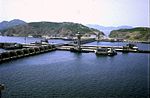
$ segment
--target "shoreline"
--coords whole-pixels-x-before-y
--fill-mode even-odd
[[[139,43],[150,44],[150,41],[142,41],[132,40],[128,40],[120,39],[122,40],[115,39],[111,39],[107,38],[109,39],[105,39],[97,40],[95,37],[95,41],[104,42],[122,42],[135,43]],[[57,37],[55,38],[51,38],[47,40],[53,39],[57,39],[69,41],[73,41],[75,39],[65,39]],[[24,36],[1,36],[0,34],[0,37],[26,37]],[[45,37],[27,37],[30,38],[39,38],[43,39]]]

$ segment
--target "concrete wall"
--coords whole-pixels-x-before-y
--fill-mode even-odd
[[[48,52],[55,50],[55,47],[48,45],[46,46],[42,46],[36,47],[26,48],[14,50],[9,51],[1,53],[0,54],[0,63],[6,61],[19,58],[29,56],[38,54]]]

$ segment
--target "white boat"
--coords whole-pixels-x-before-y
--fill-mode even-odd
[[[128,44],[125,46],[131,49],[138,50],[138,47],[134,44],[129,44],[131,43]]]

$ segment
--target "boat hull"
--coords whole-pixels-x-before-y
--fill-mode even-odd
[[[115,50],[111,50],[111,51],[107,49],[97,49],[96,51],[95,49],[95,54],[98,55],[103,55],[112,56],[117,55],[117,52]]]

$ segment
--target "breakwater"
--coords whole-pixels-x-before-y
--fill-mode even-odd
[[[50,45],[46,45],[42,46],[37,46],[25,48],[12,50],[1,53],[0,54],[0,63],[3,62],[10,60],[17,59],[23,57],[25,57],[39,54],[47,52],[54,51],[56,48],[54,46]]]
[[[0,53],[0,62],[4,62],[10,60],[17,59],[23,57],[35,55],[43,53],[48,52],[55,50],[71,51],[71,49],[77,47],[77,45],[74,45],[70,43],[68,44],[58,44],[54,45],[46,44],[19,44],[19,45],[15,43],[16,44],[12,43],[2,43],[0,44],[1,48],[6,48],[6,45],[8,49],[10,48],[14,50],[11,50]],[[94,52],[97,48],[112,48],[116,50],[117,52],[121,52],[130,53],[130,52],[135,53],[150,53],[150,51],[148,50],[143,50],[128,48],[124,48],[124,46],[105,46],[89,45],[81,45],[81,50],[80,52],[86,53],[90,52]],[[94,39],[90,40],[90,43],[92,40]],[[87,39],[85,42],[87,43]],[[9,46],[11,47],[8,47]]]
[[[81,48],[82,52],[88,52],[86,53],[90,52],[94,52],[97,48],[112,48],[116,50],[117,52],[121,52],[130,53],[130,52],[135,53],[150,53],[150,50],[143,50],[128,48],[124,48],[124,46],[103,46],[89,45],[82,45]],[[68,46],[63,45],[65,46],[56,47],[57,51],[58,50],[70,51],[70,49],[75,47],[77,46],[74,46],[70,45],[72,46],[66,45]]]

